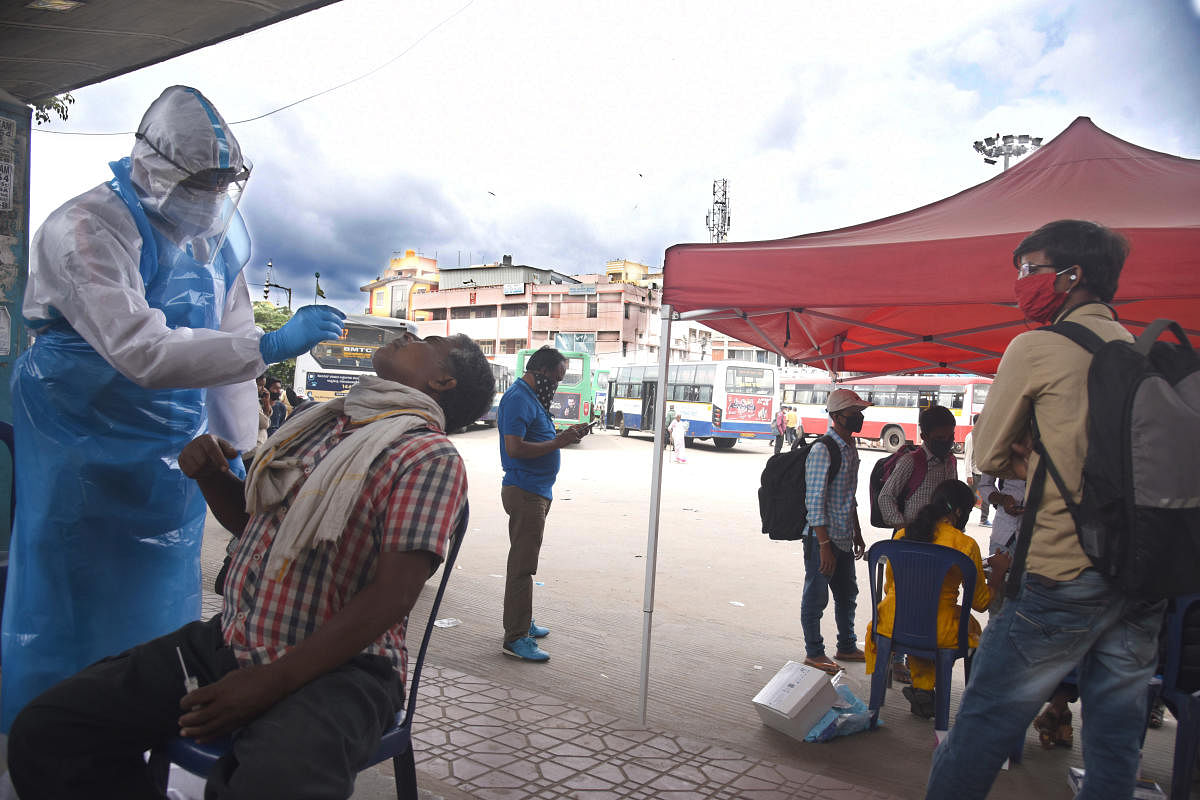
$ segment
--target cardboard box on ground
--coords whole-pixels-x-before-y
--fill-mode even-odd
[[[822,671],[794,661],[788,661],[753,699],[754,706],[763,722],[767,725],[801,741],[829,709],[841,701],[829,675]]]

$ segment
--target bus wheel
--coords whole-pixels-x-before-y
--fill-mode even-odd
[[[625,426],[623,414],[619,412],[617,415],[616,424],[619,430],[621,436],[626,437],[629,435],[629,429]]]
[[[901,428],[894,426],[889,426],[881,433],[881,443],[888,452],[894,453],[900,449],[906,442],[905,434]]]
[[[730,449],[734,447],[737,441],[737,438],[729,438],[719,437],[721,438],[714,437],[713,442],[717,449]]]

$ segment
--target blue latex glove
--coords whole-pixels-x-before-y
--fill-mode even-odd
[[[298,355],[310,349],[320,342],[339,339],[343,328],[341,323],[346,314],[328,305],[310,305],[299,308],[289,321],[277,330],[264,334],[259,341],[260,349],[264,362],[268,364],[279,362]]]

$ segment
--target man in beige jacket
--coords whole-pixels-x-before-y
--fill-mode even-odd
[[[1082,740],[1087,778],[1078,800],[1132,797],[1146,715],[1147,683],[1154,671],[1164,603],[1137,602],[1110,585],[1094,568],[1080,546],[1071,514],[1053,481],[1047,480],[1040,503],[1025,513],[1036,515],[1019,595],[1008,601],[984,632],[954,727],[936,752],[926,798],[964,800],[985,797],[1004,760],[1023,739],[1025,729],[1064,676],[1077,667],[1080,693],[1086,712]],[[1092,355],[1066,337],[1050,331],[1033,330],[1017,336],[1006,349],[975,432],[975,458],[981,473],[1024,479],[1034,474],[1038,458],[1029,451],[1034,425],[1076,502],[1081,495],[1083,462],[1087,451],[1087,377]],[[1133,341],[1110,307],[1129,246],[1121,235],[1093,222],[1063,220],[1047,224],[1024,239],[1014,252],[1017,302],[1028,319],[1041,325],[1066,320],[1082,324],[1105,340]]]

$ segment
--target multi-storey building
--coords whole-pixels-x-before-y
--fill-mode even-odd
[[[510,255],[499,262],[462,268],[444,268],[434,273],[417,273],[418,267],[430,261],[407,251],[404,260],[393,259],[388,274],[361,288],[372,294],[368,313],[393,317],[392,309],[403,306],[407,318],[416,320],[420,335],[468,334],[489,357],[513,355],[519,350],[547,345],[593,353],[601,363],[616,364],[658,358],[662,274],[641,263],[626,260],[608,261],[604,273],[572,276],[546,269],[514,264]],[[682,322],[672,325],[672,359],[684,360],[736,358],[777,363],[776,355],[724,337],[699,323]],[[399,292],[405,299],[398,307],[394,293]],[[391,298],[379,292],[392,292]]]

